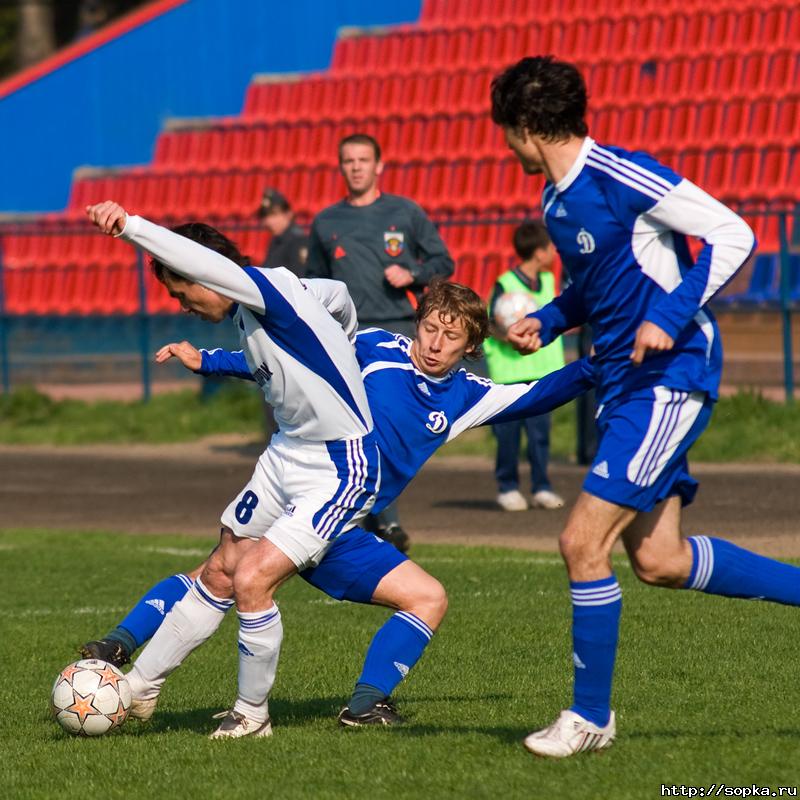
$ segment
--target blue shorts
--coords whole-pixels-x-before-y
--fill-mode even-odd
[[[705,392],[686,392],[658,386],[629,394],[609,408],[601,407],[598,418],[599,446],[592,467],[583,484],[586,492],[612,503],[645,512],[652,510],[657,504],[671,496],[680,496],[683,506],[692,503],[699,484],[689,475],[687,452],[708,424],[714,404]]]
[[[334,599],[369,604],[379,581],[408,558],[391,544],[356,526],[337,537],[318,565],[300,572],[299,576]]]

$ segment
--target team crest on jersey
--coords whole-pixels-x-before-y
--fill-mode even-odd
[[[435,434],[440,434],[446,429],[449,423],[443,411],[437,411],[429,413],[428,420],[426,424],[426,428]]]
[[[404,251],[404,233],[397,231],[386,231],[384,234],[385,252],[390,256],[394,258],[400,256]]]
[[[596,247],[595,239],[591,233],[582,227],[578,233],[576,239],[577,243],[580,245],[579,251],[583,254],[589,254],[595,251]]]

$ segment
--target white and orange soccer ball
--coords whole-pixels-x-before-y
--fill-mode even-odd
[[[521,291],[503,293],[496,301],[494,307],[494,319],[504,335],[513,324],[529,314],[538,310],[539,306],[530,294]]]
[[[52,690],[51,707],[53,715],[61,727],[70,734],[85,736],[101,736],[125,722],[131,702],[131,691],[125,676],[118,668],[107,662],[94,659],[84,659],[69,665],[58,676]]]

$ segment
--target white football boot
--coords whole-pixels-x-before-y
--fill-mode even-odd
[[[605,749],[611,746],[616,736],[615,714],[612,710],[607,726],[600,727],[590,722],[571,710],[563,710],[555,722],[548,727],[530,734],[524,741],[525,749],[536,755],[557,758],[564,758],[580,752]]]
[[[221,725],[209,737],[210,739],[239,738],[246,736],[251,736],[258,738],[271,736],[273,732],[269,718],[263,723],[256,722],[233,710],[229,710],[214,715],[213,719],[222,719]]]

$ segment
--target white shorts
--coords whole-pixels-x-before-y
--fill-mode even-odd
[[[313,442],[286,436],[279,432],[272,439],[266,451],[260,456],[250,481],[222,514],[221,522],[237,536],[258,539],[266,536],[301,570],[318,564],[335,538],[359,523],[372,507],[379,486],[380,464],[373,432],[359,439],[330,442]]]

